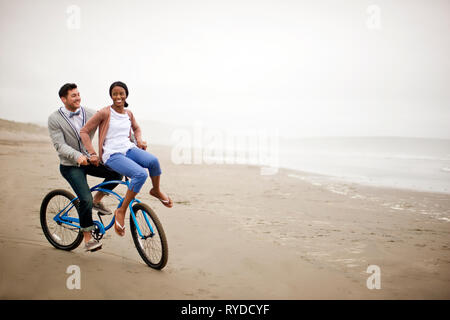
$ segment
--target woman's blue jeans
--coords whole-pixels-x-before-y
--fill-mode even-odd
[[[108,160],[107,160],[105,165],[115,171],[131,179],[130,186],[130,190],[134,192],[139,193],[148,176],[146,169],[148,169],[149,175],[152,177],[161,175],[161,168],[158,159],[153,155],[143,150],[136,147],[133,147],[127,151],[125,155],[121,153],[112,154]]]

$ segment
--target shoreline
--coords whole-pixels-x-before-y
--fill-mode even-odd
[[[0,143],[12,145],[16,142],[24,144],[35,143],[41,143],[50,142],[48,135],[48,128],[41,125],[33,123],[25,123],[8,120],[0,119]],[[281,166],[277,166],[276,170],[284,170],[293,171],[292,174],[307,175],[316,177],[320,180],[324,180],[324,182],[333,182],[347,184],[355,184],[367,187],[382,188],[415,192],[434,193],[450,196],[450,188],[448,191],[434,190],[430,190],[423,188],[418,188],[408,187],[404,185],[394,185],[388,183],[376,182],[362,181],[361,178],[349,176],[339,176],[331,174],[290,167]],[[314,140],[326,138],[348,139],[375,138],[385,139],[390,137],[381,136],[383,137],[325,137],[293,138],[293,141],[298,140]],[[237,165],[254,166],[261,168],[265,166],[257,164],[250,164],[248,159],[244,159],[244,163],[240,164],[238,159],[232,159],[235,161],[230,165]],[[391,137],[397,139],[401,138],[408,139],[450,141],[449,139],[435,138],[405,137]],[[192,161],[191,165],[209,165],[202,156],[200,160],[200,164],[194,163],[197,160]],[[173,145],[159,144],[153,144],[153,146],[161,148],[173,148]],[[450,172],[450,168],[445,167],[440,170],[444,172]],[[228,165],[224,158],[223,165]],[[98,139],[96,133],[94,140]],[[194,147],[193,155],[196,149]]]

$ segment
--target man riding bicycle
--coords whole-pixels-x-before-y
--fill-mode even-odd
[[[97,192],[93,198],[86,177],[88,175],[105,178],[104,182],[109,181],[122,179],[122,175],[110,170],[101,164],[94,166],[88,162],[89,155],[81,141],[80,134],[80,130],[93,115],[95,111],[81,106],[81,98],[76,84],[72,83],[67,83],[60,88],[59,92],[59,96],[64,105],[50,115],[48,119],[48,126],[50,137],[59,156],[60,160],[60,171],[62,175],[69,183],[79,199],[79,205],[78,210],[81,229],[83,233],[86,251],[94,251],[102,248],[102,243],[92,238],[91,231],[95,229],[92,217],[92,208],[103,214],[112,214],[111,210],[105,207],[101,201],[104,196],[102,192]],[[118,184],[108,184],[103,188],[111,190],[115,188]],[[90,136],[91,141],[95,132],[92,132]]]

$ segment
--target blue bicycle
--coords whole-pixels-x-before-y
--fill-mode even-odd
[[[78,247],[83,239],[83,234],[80,228],[77,209],[78,211],[79,200],[69,191],[62,189],[57,189],[48,193],[43,199],[40,210],[40,219],[43,232],[47,239],[55,248],[69,251]],[[168,260],[168,246],[166,236],[162,225],[154,211],[147,205],[137,199],[133,199],[129,204],[130,214],[130,228],[133,240],[138,252],[147,265],[152,268],[160,270],[165,267]],[[98,216],[100,221],[94,219],[95,230],[92,231],[92,235],[95,239],[100,240],[110,228],[114,226],[115,218],[113,217],[109,224],[105,225],[103,222],[102,216],[99,212]],[[118,200],[118,207],[120,207],[124,199],[115,192],[101,187],[110,184],[123,184],[129,187],[129,180],[125,181],[110,181],[99,184],[91,188],[91,192],[99,191],[112,196]]]

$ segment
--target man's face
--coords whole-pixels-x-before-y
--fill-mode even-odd
[[[62,97],[61,99],[67,109],[71,110],[75,110],[79,108],[80,106],[81,101],[80,94],[77,88],[75,88],[73,89],[68,91],[68,93],[66,97]]]

